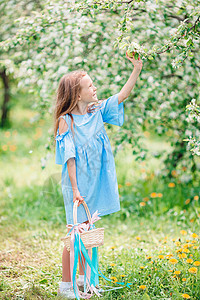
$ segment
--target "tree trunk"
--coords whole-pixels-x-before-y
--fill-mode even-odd
[[[8,113],[8,105],[10,98],[9,81],[9,79],[6,73],[6,69],[4,69],[0,71],[0,75],[2,79],[4,87],[4,98],[2,106],[2,111],[1,122],[0,126],[3,128],[5,125],[7,119]]]

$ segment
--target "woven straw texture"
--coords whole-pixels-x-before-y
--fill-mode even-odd
[[[94,229],[93,229],[86,231],[80,233],[80,237],[86,249],[89,249],[94,247],[98,247],[104,244],[104,228],[96,228]],[[77,224],[77,209],[79,201],[78,200],[74,202],[73,211],[73,218],[74,224]],[[66,247],[69,252],[70,250],[70,245],[71,235],[67,236],[66,236],[60,240],[63,240]],[[89,223],[90,225],[91,223],[91,215],[88,207],[85,201],[82,202],[82,203],[86,211],[88,217]]]

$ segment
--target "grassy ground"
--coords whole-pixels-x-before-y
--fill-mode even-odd
[[[119,152],[115,158],[118,179],[121,204],[121,211],[103,218],[96,223],[97,227],[103,226],[105,230],[105,243],[99,250],[100,268],[104,275],[112,279],[112,283],[106,282],[100,277],[100,284],[117,286],[116,281],[133,283],[128,287],[104,293],[102,299],[185,299],[200,299],[200,273],[198,264],[200,260],[199,219],[200,215],[199,204],[199,191],[198,184],[183,184],[175,175],[173,182],[161,180],[156,174],[162,164],[158,159],[140,163],[135,161],[128,148],[123,152]],[[30,125],[28,119],[35,116],[33,112],[17,110],[12,116],[13,124],[12,129],[1,132],[0,191],[1,202],[0,231],[1,271],[0,292],[0,299],[55,299],[62,271],[61,258],[63,246],[60,240],[66,233],[64,209],[60,183],[62,167],[54,164],[54,156],[50,158],[47,167],[42,170],[40,160],[46,139],[50,121]],[[170,146],[160,139],[150,137],[145,141],[152,151],[162,147],[170,152]]]

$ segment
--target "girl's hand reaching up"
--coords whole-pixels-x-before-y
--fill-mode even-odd
[[[134,54],[135,54],[133,51],[133,57],[132,58],[128,56],[127,51],[126,52],[126,56],[133,64],[135,68],[141,71],[142,67],[142,60],[140,58],[140,54],[137,60],[134,58]]]
[[[79,190],[77,188],[73,193],[73,201],[74,203],[77,199],[79,201],[78,205],[79,207],[81,203],[82,205],[82,203],[84,200],[84,199],[80,194]]]

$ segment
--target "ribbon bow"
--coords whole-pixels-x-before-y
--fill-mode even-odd
[[[73,229],[74,228],[76,227],[79,232],[81,233],[85,231],[87,231],[93,228],[95,228],[95,227],[94,223],[99,220],[101,219],[99,215],[101,214],[97,212],[99,211],[98,210],[94,212],[91,218],[91,223],[80,223],[74,224],[76,225],[70,224],[66,225],[66,227],[70,229],[70,230],[67,235],[68,236],[71,232]]]

